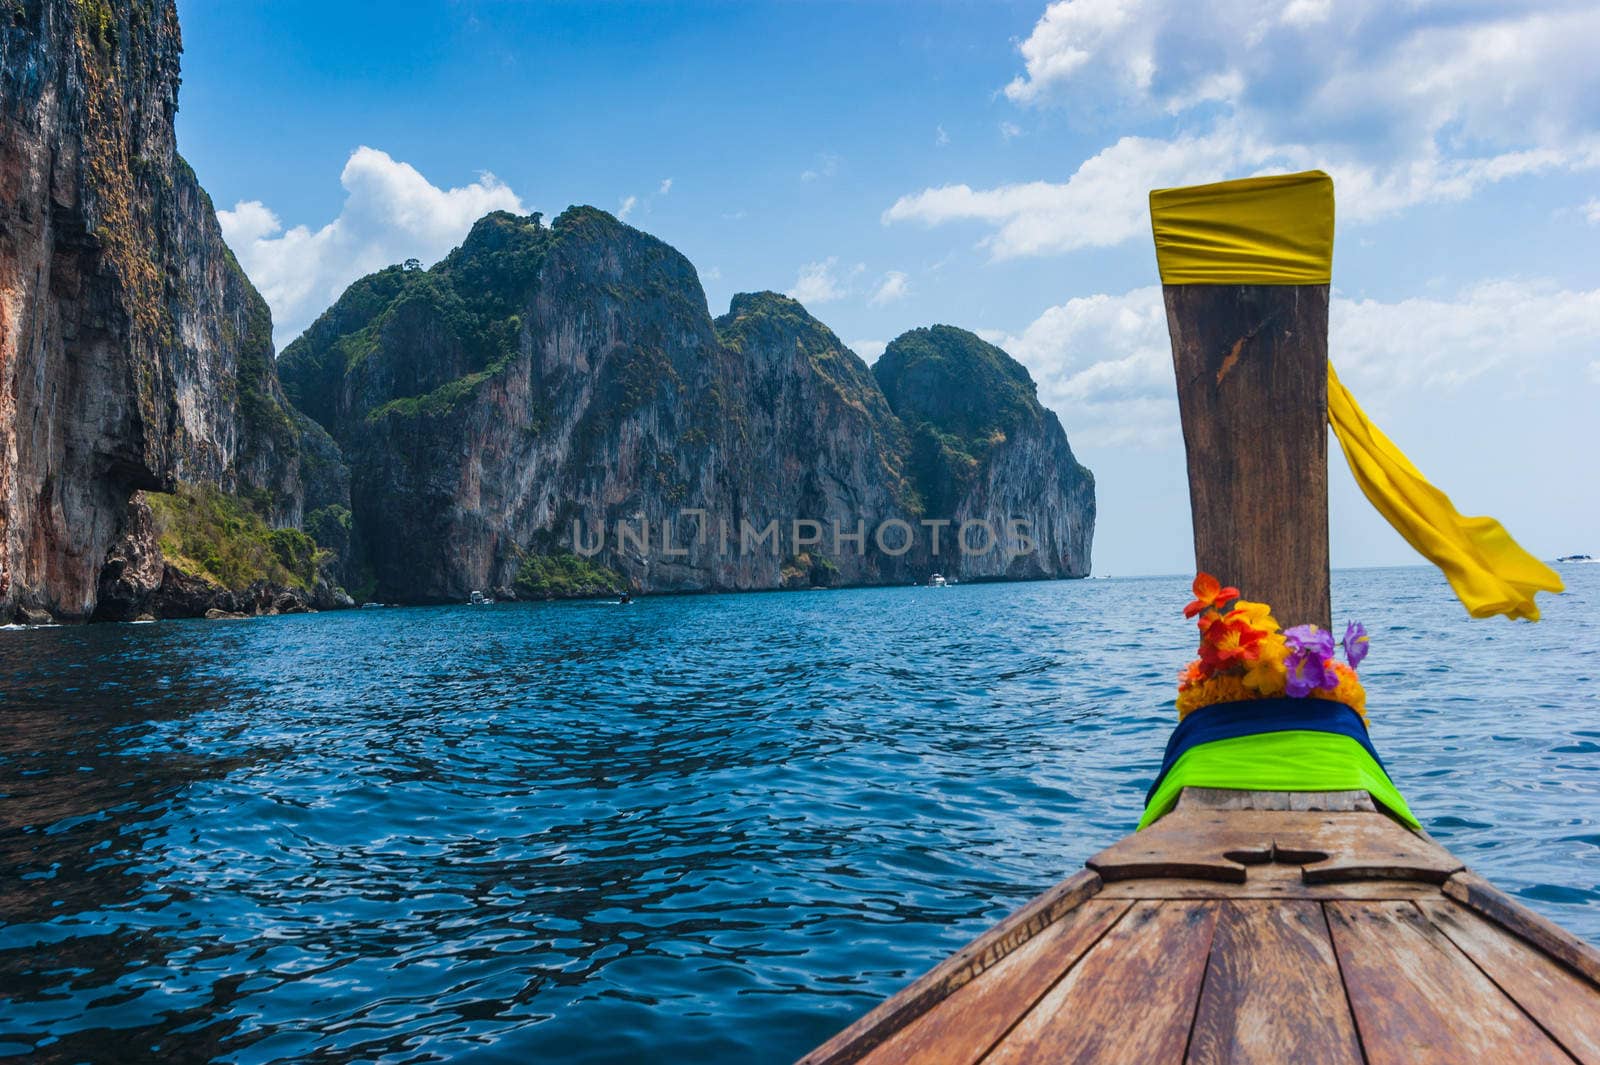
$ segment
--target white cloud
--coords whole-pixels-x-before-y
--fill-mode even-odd
[[[618,220],[626,221],[629,216],[638,205],[638,197],[634,195],[628,195],[621,200],[617,215]]]
[[[719,267],[714,266],[709,268],[697,271],[702,282],[708,282],[717,281],[722,278],[722,273]]]
[[[915,221],[930,225],[959,220],[979,220],[996,227],[996,233],[985,242],[997,258],[1115,245],[1147,230],[1147,189],[1204,179],[1241,154],[1256,159],[1259,167],[1274,157],[1271,150],[1246,143],[1237,134],[1167,140],[1127,136],[1084,163],[1066,183],[1031,182],[978,191],[964,184],[929,189],[897,200],[882,216],[884,223]]]
[[[873,363],[882,355],[887,346],[887,342],[880,340],[862,339],[849,342],[848,346],[867,363]]]
[[[944,127],[941,124],[936,126],[935,145],[938,147],[946,147],[950,142],[950,138]]]
[[[836,154],[824,152],[818,155],[816,165],[802,172],[800,179],[804,182],[813,182],[823,178],[831,178],[837,174],[841,158]]]
[[[444,190],[432,184],[413,167],[365,145],[351,154],[339,178],[347,194],[339,217],[315,230],[303,224],[284,229],[281,220],[260,201],[243,201],[217,213],[225,237],[246,272],[273,310],[275,340],[280,348],[337,299],[349,284],[370,272],[412,257],[433,263],[464,238],[474,221],[494,209],[526,214],[528,209],[512,190],[486,171],[469,185]]]
[[[1526,373],[1554,374],[1557,380],[1582,373],[1600,385],[1600,361],[1593,362],[1600,333],[1600,290],[1574,291],[1539,282],[1508,280],[1475,285],[1447,299],[1412,299],[1391,303],[1335,297],[1330,308],[1330,357],[1359,397],[1406,395],[1431,397],[1476,378],[1511,381]],[[1160,287],[1150,286],[1122,294],[1082,297],[1049,309],[1019,333],[995,342],[1027,366],[1038,383],[1041,401],[1060,412],[1075,441],[1090,446],[1163,446],[1176,442],[1179,427],[1169,341]]]
[[[1352,157],[1335,157],[1303,145],[1266,143],[1245,131],[1236,123],[1223,123],[1208,133],[1167,139],[1126,136],[1084,162],[1066,183],[1033,182],[978,189],[962,184],[932,188],[899,198],[881,217],[884,223],[914,221],[929,225],[965,220],[987,222],[996,231],[982,243],[999,259],[1117,245],[1133,237],[1148,235],[1148,190],[1270,172],[1321,167],[1336,180],[1341,218],[1358,222],[1371,221],[1425,200],[1464,200],[1482,186],[1518,176],[1557,170],[1600,167],[1600,136],[1582,139],[1563,149],[1542,149],[1467,160],[1441,158],[1437,152],[1415,158],[1400,170],[1375,167]]]
[[[1574,292],[1543,282],[1504,279],[1467,288],[1452,299],[1408,299],[1393,303],[1335,298],[1330,309],[1330,355],[1342,371],[1384,387],[1425,386],[1431,388],[1456,385],[1490,373],[1513,375],[1571,362],[1574,371],[1580,358],[1596,354],[1600,341],[1600,289]]]
[[[824,260],[806,264],[800,268],[795,284],[786,294],[808,306],[837,300],[849,294],[850,290],[846,281],[839,276],[837,257],[830,257]]]
[[[658,188],[657,196],[665,196],[669,194],[673,185],[673,178],[667,178],[662,180]]]
[[[1516,9],[1470,4],[1399,5],[1379,0],[1341,0],[1335,20],[1330,0],[1215,0],[1200,18],[1185,0],[1062,0],[1050,5],[1019,49],[1026,69],[1004,91],[1019,106],[1065,106],[1084,122],[1126,126],[1167,115],[1183,117],[1183,131],[1171,137],[1125,137],[1087,159],[1066,183],[1032,182],[977,189],[957,184],[903,196],[884,214],[885,221],[981,221],[997,229],[988,246],[996,257],[1051,253],[1118,243],[1145,230],[1145,192],[1150,188],[1316,166],[1334,174],[1342,219],[1365,222],[1425,202],[1463,200],[1487,185],[1519,176],[1600,168],[1600,64],[1593,63],[1591,41],[1600,38],[1600,6],[1557,0],[1534,0]]]
[[[998,128],[1003,141],[1009,141],[1022,135],[1022,128],[1010,120],[1005,120],[998,123]]]
[[[900,271],[888,271],[870,299],[872,305],[884,305],[905,298],[910,292],[909,275]]]
[[[1591,224],[1600,224],[1600,197],[1587,202],[1581,209],[1587,222]]]
[[[993,341],[1029,368],[1038,385],[1041,402],[1060,413],[1076,445],[1114,447],[1132,445],[1156,446],[1176,440],[1178,425],[1169,343],[1160,287],[1145,287],[1120,295],[1103,294],[1073,299],[1047,310],[1019,334]]]

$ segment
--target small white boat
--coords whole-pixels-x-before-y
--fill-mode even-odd
[[[941,574],[935,573],[929,579],[928,586],[933,587],[946,587],[948,582]]]
[[[495,603],[493,596],[480,590],[474,590],[470,592],[469,601],[470,605],[491,605]]]

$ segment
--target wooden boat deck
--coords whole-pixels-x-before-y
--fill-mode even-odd
[[[1600,1064],[1600,953],[1497,891],[1432,840],[1411,832],[1374,808],[1365,793],[1301,794],[1188,791],[1171,815],[1089,859],[1088,868],[1037,898],[804,1059],[804,1065],[867,1063],[1152,1062],[1309,1062],[1414,1065],[1504,1062]]]

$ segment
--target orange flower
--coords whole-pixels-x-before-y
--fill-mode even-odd
[[[1197,574],[1192,586],[1196,599],[1184,607],[1184,617],[1192,617],[1204,610],[1212,608],[1219,608],[1224,604],[1240,597],[1238,588],[1221,586],[1217,578],[1207,573]]]
[[[1212,672],[1252,662],[1258,657],[1260,643],[1268,634],[1243,621],[1211,612],[1200,619],[1199,626],[1202,636],[1200,651],[1201,660]]]

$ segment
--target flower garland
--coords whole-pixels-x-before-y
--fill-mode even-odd
[[[1176,703],[1180,720],[1196,709],[1222,702],[1279,697],[1324,699],[1347,704],[1366,720],[1366,695],[1355,670],[1369,650],[1369,639],[1363,624],[1348,622],[1342,642],[1346,662],[1336,660],[1334,634],[1309,623],[1281,631],[1268,605],[1241,600],[1238,588],[1222,586],[1211,574],[1199,573],[1193,584],[1195,599],[1184,608],[1185,617],[1196,617],[1201,639],[1198,657],[1179,674],[1179,692]]]

